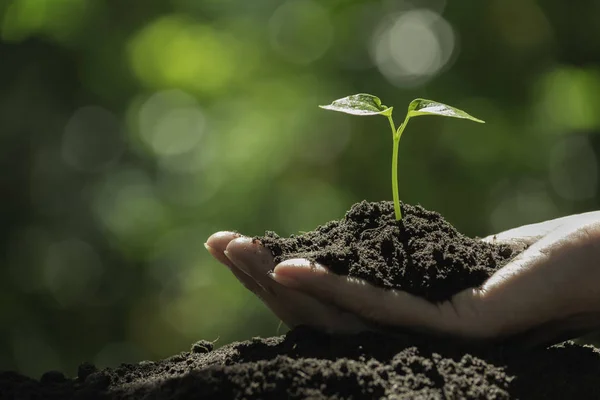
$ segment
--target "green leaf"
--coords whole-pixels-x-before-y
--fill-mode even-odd
[[[378,115],[391,116],[393,107],[387,107],[381,104],[381,100],[377,97],[369,94],[356,94],[333,101],[332,104],[318,107],[328,110],[336,111],[354,115],[364,116],[371,115]]]
[[[426,115],[435,115],[466,119],[481,123],[485,123],[484,121],[470,115],[464,111],[445,104],[425,99],[418,98],[410,102],[408,109],[408,117]]]

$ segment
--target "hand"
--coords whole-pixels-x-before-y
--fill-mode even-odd
[[[405,292],[381,289],[363,281],[330,273],[326,267],[300,259],[288,260],[275,267],[268,251],[247,238],[229,239],[235,254],[228,265],[234,271],[246,270],[251,272],[238,278],[253,291],[289,326],[304,324],[335,332],[354,332],[362,330],[400,327],[437,334],[449,335],[469,339],[501,339],[517,335],[522,341],[533,344],[550,342],[565,337],[573,337],[600,327],[600,212],[593,212],[525,226],[482,239],[494,243],[512,242],[526,244],[528,248],[484,283],[482,287],[465,290],[452,297],[449,301],[435,304]],[[258,283],[253,277],[257,278],[263,291],[275,289],[277,296],[265,297],[251,288]],[[267,274],[273,268],[272,285]],[[212,243],[220,234],[212,236],[208,244]],[[258,262],[257,254],[262,254],[262,263]],[[324,318],[314,318],[317,314]]]
[[[270,310],[290,328],[300,325],[308,325],[329,332],[350,333],[363,331],[368,329],[357,316],[340,310],[335,305],[322,302],[312,296],[282,285],[272,279],[270,275],[275,266],[272,254],[258,242],[233,232],[218,232],[209,237],[205,246],[212,256],[227,267],[243,285],[261,299]]]

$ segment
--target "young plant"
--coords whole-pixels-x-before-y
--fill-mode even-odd
[[[378,97],[368,94],[357,94],[333,101],[333,104],[318,107],[328,110],[336,111],[359,116],[380,115],[387,117],[392,131],[393,139],[392,168],[392,184],[394,207],[396,220],[400,221],[402,217],[400,206],[398,190],[397,168],[398,152],[398,145],[403,132],[410,118],[425,115],[434,115],[466,119],[480,123],[485,122],[476,118],[461,110],[448,105],[425,99],[418,98],[414,100],[409,104],[408,111],[403,123],[396,129],[392,116],[393,107],[388,107],[382,104]]]

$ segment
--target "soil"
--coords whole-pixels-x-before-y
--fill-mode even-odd
[[[76,378],[66,378],[61,372],[48,372],[38,381],[13,373],[0,373],[0,399],[300,399],[596,399],[600,398],[600,350],[568,342],[545,349],[522,350],[513,347],[471,348],[418,336],[387,336],[376,332],[350,336],[331,336],[300,327],[284,336],[233,343],[213,351],[211,342],[202,341],[194,345],[191,350],[157,362],[145,361],[135,365],[125,364],[117,368],[98,371],[90,364],[82,364]]]
[[[256,238],[273,253],[276,263],[293,258],[304,258],[324,265],[337,274],[361,278],[379,287],[400,289],[435,302],[446,300],[461,290],[479,286],[523,249],[516,249],[507,245],[493,245],[466,236],[460,233],[437,212],[429,211],[420,206],[401,205],[403,219],[396,221],[392,202],[369,202],[363,201],[352,206],[343,219],[330,222],[310,232],[281,239],[275,232],[266,232],[265,236]]]
[[[73,378],[68,378],[59,371],[48,371],[38,381],[12,372],[0,373],[0,399],[354,399],[600,399],[600,349],[566,342],[549,347],[525,348],[515,341],[492,345],[468,343],[408,333],[389,334],[370,332],[350,336],[329,335],[300,326],[284,336],[233,343],[214,350],[212,343],[205,341],[196,342],[190,350],[156,362],[149,361],[101,370],[88,363],[82,364]],[[363,202],[352,207],[343,220],[330,222],[312,232],[288,238],[280,238],[270,233],[261,239],[279,260],[300,256],[328,266],[337,273],[360,277],[382,287],[399,288],[435,301],[443,300],[462,289],[480,284],[521,250],[503,246],[493,246],[460,234],[438,214],[419,207],[403,205],[403,222],[395,222],[391,202],[371,203]]]

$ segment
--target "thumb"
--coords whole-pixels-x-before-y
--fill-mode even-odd
[[[437,305],[421,298],[403,291],[389,290],[377,287],[361,279],[335,274],[323,266],[305,259],[291,259],[278,264],[270,276],[276,281],[283,285],[305,293],[326,304],[330,304],[340,309],[355,315],[364,320],[378,325],[389,326],[402,326],[420,330],[443,332],[454,329],[450,323],[455,323],[455,315],[447,310],[441,311]]]
[[[485,242],[497,244],[503,243],[512,244],[519,244],[529,246],[550,233],[562,229],[568,229],[571,225],[599,219],[600,215],[599,210],[594,212],[582,213],[554,219],[538,223],[530,224],[504,231],[500,233],[487,236],[482,239]]]

